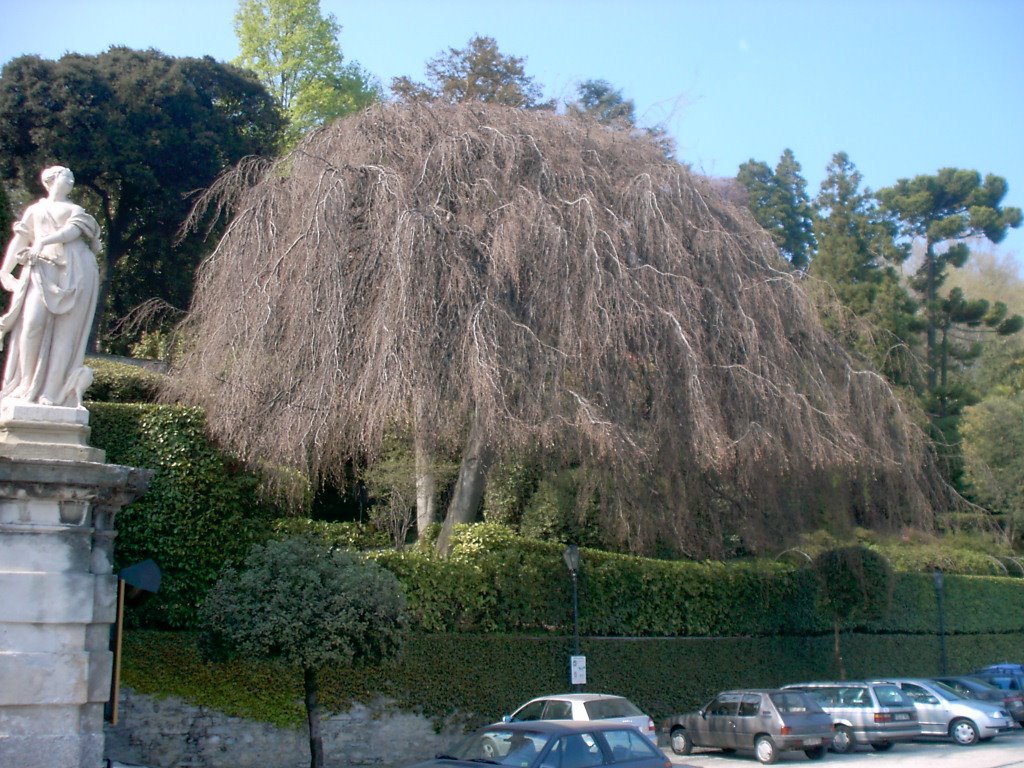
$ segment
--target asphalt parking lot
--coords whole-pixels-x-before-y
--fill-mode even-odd
[[[1024,731],[1018,730],[972,747],[961,747],[945,741],[918,741],[899,744],[887,752],[877,752],[868,747],[858,747],[856,751],[841,755],[830,752],[821,761],[811,761],[801,752],[786,752],[781,754],[778,765],[792,764],[841,765],[845,768],[860,766],[911,768],[931,768],[936,765],[942,768],[1024,768]],[[666,747],[666,752],[674,765],[683,768],[744,768],[761,766],[751,751],[726,755],[720,751],[696,749],[692,755],[684,757],[676,755]]]

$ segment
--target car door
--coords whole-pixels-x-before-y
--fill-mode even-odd
[[[897,684],[914,704],[917,711],[918,720],[922,734],[935,735],[946,735],[949,717],[946,704],[935,693],[921,685],[908,682],[902,682]]]
[[[735,748],[736,740],[735,732],[739,706],[742,696],[737,693],[721,693],[713,700],[704,713],[702,727],[703,745],[722,748]]]
[[[762,695],[757,693],[744,693],[741,699],[732,734],[733,743],[727,746],[739,749],[753,749],[755,735],[764,730],[761,717],[762,703]]]

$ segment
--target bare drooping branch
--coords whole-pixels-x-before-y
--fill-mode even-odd
[[[548,113],[473,105],[412,105],[375,107],[312,134],[251,184],[251,165],[221,183],[215,195],[232,202],[234,221],[199,275],[194,306],[184,327],[191,351],[177,364],[171,395],[206,407],[212,430],[250,462],[283,462],[315,477],[339,476],[347,458],[376,452],[388,428],[407,423],[437,451],[454,449],[465,439],[470,415],[476,413],[496,451],[541,449],[602,470],[602,502],[613,525],[638,547],[661,535],[694,552],[713,551],[716,529],[738,530],[753,541],[810,523],[814,512],[790,508],[790,488],[843,485],[860,522],[928,523],[940,496],[920,434],[880,376],[856,369],[819,323],[800,285],[747,214],[722,199],[705,179],[666,159],[654,143]]]

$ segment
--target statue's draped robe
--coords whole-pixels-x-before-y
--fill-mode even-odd
[[[0,320],[0,332],[7,334],[7,359],[0,398],[12,397],[29,402],[75,407],[79,405],[80,381],[86,372],[83,362],[98,295],[99,274],[94,250],[99,252],[99,224],[78,205],[56,206],[44,199],[30,206],[14,228],[15,235],[34,243],[55,232],[76,226],[79,235],[67,243],[47,245],[36,263],[24,265],[8,311]],[[22,349],[30,335],[40,334],[39,352],[22,363]]]

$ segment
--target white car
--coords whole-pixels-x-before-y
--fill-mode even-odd
[[[922,735],[948,737],[961,746],[969,746],[1017,728],[1016,722],[1001,705],[964,697],[951,687],[941,682],[922,679],[896,679],[887,681],[899,686],[906,696],[914,702]]]
[[[656,744],[657,736],[653,720],[626,698],[614,695],[593,693],[567,693],[539,697],[531,700],[521,706],[510,715],[506,715],[503,720],[507,722],[546,720],[581,721],[610,721],[630,724]]]

